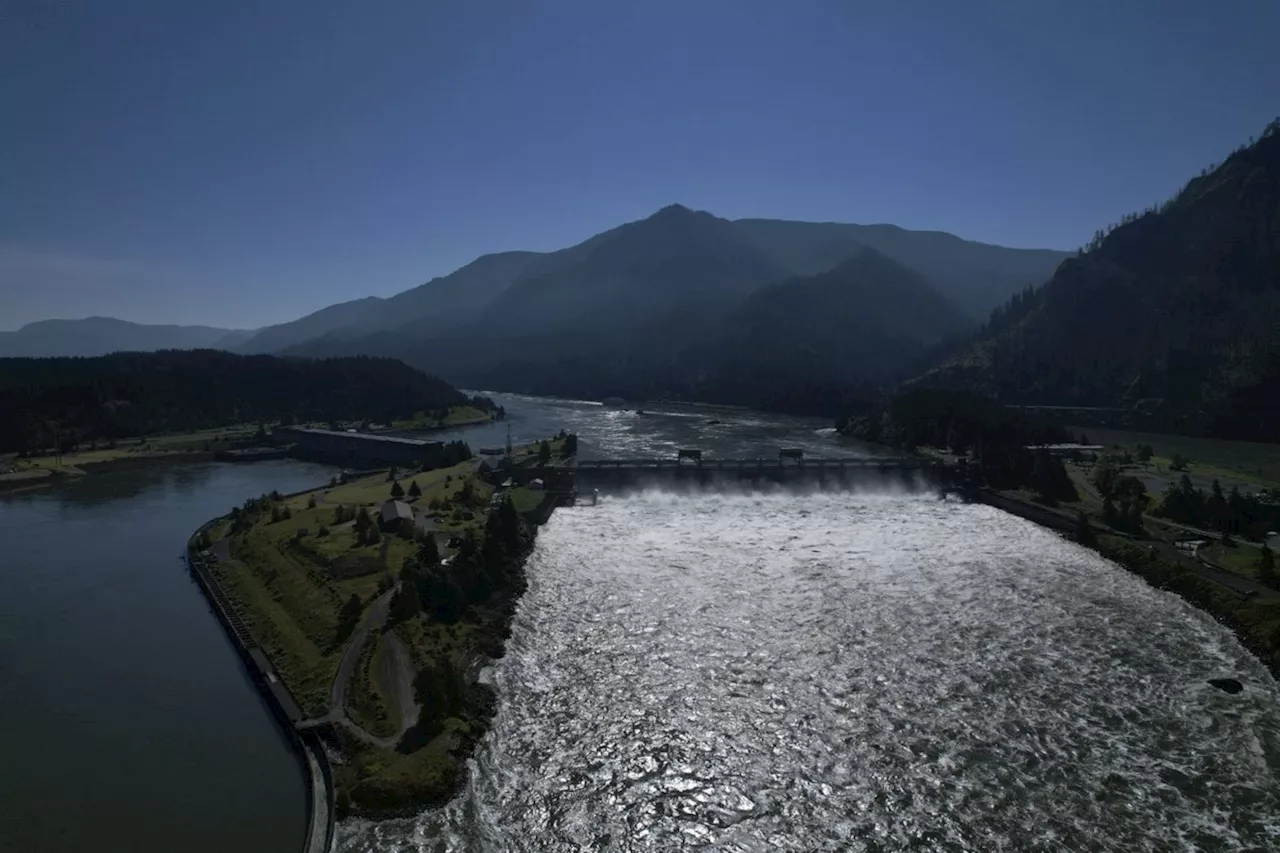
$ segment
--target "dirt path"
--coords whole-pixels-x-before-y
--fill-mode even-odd
[[[373,675],[380,693],[393,704],[399,721],[398,739],[416,723],[420,709],[415,699],[414,688],[414,670],[409,652],[401,639],[393,631],[387,631],[379,637],[381,644],[373,659]]]

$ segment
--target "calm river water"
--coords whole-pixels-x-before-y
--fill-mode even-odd
[[[326,482],[332,469],[298,462],[268,462],[245,465],[191,465],[87,477],[75,485],[20,494],[0,494],[0,850],[27,853],[114,851],[134,853],[276,853],[301,849],[305,817],[304,782],[298,765],[226,637],[179,558],[193,529],[248,497],[277,489],[285,493]]]
[[[1266,672],[1215,622],[1056,535],[986,507],[941,502],[925,494],[873,492],[676,496],[653,492],[559,512],[540,535],[507,656],[484,673],[498,686],[499,714],[477,753],[468,790],[447,808],[409,820],[341,826],[341,851],[662,851],[684,849],[838,851],[1280,850],[1280,692]],[[0,844],[24,850],[294,850],[301,836],[302,792],[296,768],[216,624],[176,559],[188,530],[251,493],[303,487],[328,475],[290,462],[241,467],[205,466],[93,485],[112,495],[74,497],[74,491],[0,500],[0,687]],[[585,455],[663,453],[691,444],[724,456],[768,456],[781,444],[829,455],[869,452],[840,442],[820,422],[681,408],[641,415],[584,404],[505,397],[509,421],[460,433],[476,447],[533,439],[565,427],[580,434]],[[1203,680],[1226,673],[1246,680],[1247,692],[1233,698],[1209,688]]]

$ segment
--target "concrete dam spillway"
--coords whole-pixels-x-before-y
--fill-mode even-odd
[[[835,489],[881,485],[887,487],[945,487],[955,485],[960,479],[954,470],[929,460],[911,457],[880,457],[859,459],[786,457],[773,458],[712,458],[693,462],[676,458],[617,458],[571,461],[566,464],[513,469],[499,475],[521,486],[536,481],[548,491],[589,496],[594,490],[622,493],[648,488],[679,490],[705,488],[740,487],[747,490],[786,487],[794,489]]]

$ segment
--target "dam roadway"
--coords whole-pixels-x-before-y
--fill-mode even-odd
[[[600,489],[609,490],[696,485],[759,485],[769,483],[786,486],[848,484],[871,482],[899,481],[916,485],[946,485],[955,481],[955,471],[934,460],[911,457],[826,458],[790,456],[751,458],[698,459],[687,456],[683,458],[626,458],[571,461],[566,464],[515,468],[501,473],[524,486],[538,479],[549,492],[584,494],[585,490]]]

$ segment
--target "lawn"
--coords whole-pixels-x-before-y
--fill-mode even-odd
[[[1260,549],[1246,543],[1237,542],[1229,546],[1219,542],[1203,546],[1199,553],[1208,561],[1228,571],[1258,581],[1257,566],[1260,557]]]
[[[1192,471],[1207,477],[1213,477],[1241,479],[1272,487],[1280,485],[1280,444],[1226,440],[1100,429],[1073,427],[1074,432],[1085,432],[1092,442],[1109,446],[1116,444],[1131,448],[1140,443],[1149,444],[1163,465],[1167,469],[1169,459],[1177,453],[1192,461]]]
[[[392,422],[391,427],[397,430],[425,430],[450,428],[488,422],[496,416],[496,412],[488,412],[472,406],[455,406],[450,409],[444,419],[430,417],[426,412],[418,412],[411,418]]]
[[[399,572],[406,559],[417,551],[417,542],[384,532],[377,544],[358,544],[353,522],[334,524],[335,508],[364,506],[376,522],[380,505],[390,498],[391,483],[385,470],[331,488],[325,487],[280,501],[275,507],[289,509],[290,517],[272,521],[270,512],[260,515],[248,530],[231,534],[229,521],[220,521],[211,530],[212,539],[230,535],[231,563],[219,564],[217,571],[242,615],[305,711],[323,714],[349,628],[340,624],[339,609],[354,593],[366,607]],[[451,468],[408,475],[399,480],[404,490],[417,481],[423,496],[407,500],[421,513],[433,499],[444,502],[456,496],[466,480],[472,480],[476,506],[485,506],[493,489],[474,478],[474,464],[465,462]],[[441,511],[440,528],[447,531],[484,527],[484,509],[473,509],[469,520],[447,505]],[[356,678],[351,689],[362,691],[359,708],[376,732],[386,723],[379,723],[378,700],[372,688],[356,688]]]
[[[6,461],[20,473],[30,471],[59,470],[74,474],[82,473],[78,466],[172,453],[209,452],[222,449],[231,443],[252,437],[257,429],[257,425],[238,425],[227,427],[180,433],[161,434],[137,438],[127,438],[116,440],[113,447],[106,441],[87,444],[78,450],[63,454],[60,458],[52,455],[26,458],[9,457]]]
[[[510,490],[510,496],[516,510],[521,513],[531,512],[539,506],[546,495],[545,491],[532,489],[525,487],[518,487]]]

